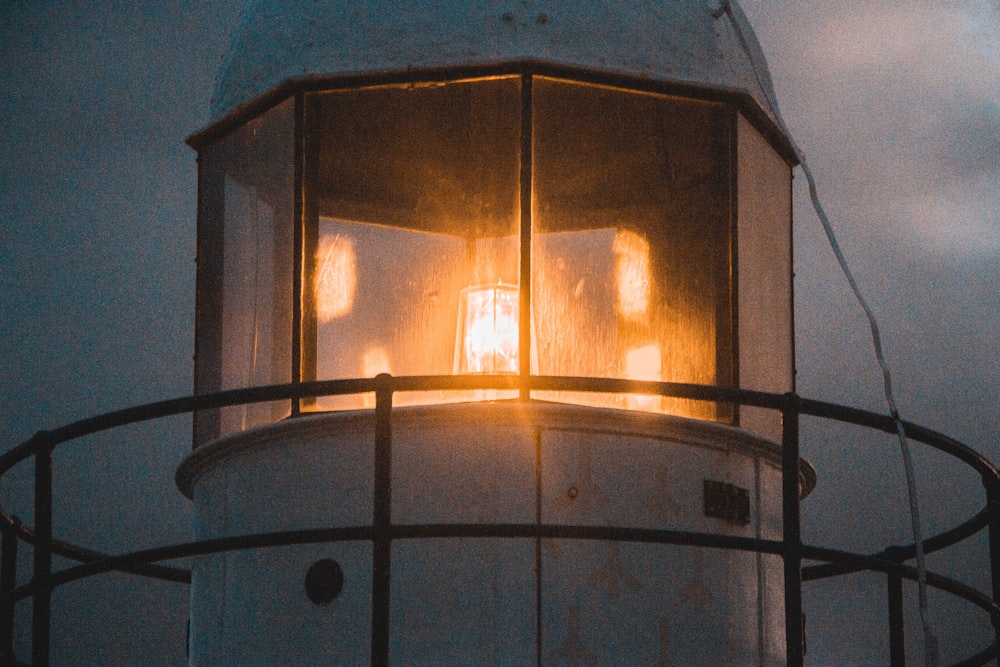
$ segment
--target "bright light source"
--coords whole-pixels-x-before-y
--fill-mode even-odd
[[[626,378],[634,380],[647,381],[662,381],[662,365],[661,350],[654,343],[639,347],[627,351],[624,358],[624,373]],[[661,401],[659,396],[634,396],[630,395],[627,400],[628,408],[643,410],[658,410]]]
[[[625,378],[644,381],[660,381],[662,376],[660,348],[654,343],[640,347],[631,349],[625,354]]]
[[[518,332],[519,310],[517,286],[499,283],[491,285],[469,287],[463,290],[456,341],[455,371],[459,373],[518,373]]]

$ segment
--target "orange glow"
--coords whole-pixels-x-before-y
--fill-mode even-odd
[[[662,377],[661,356],[659,347],[653,343],[641,347],[630,349],[625,356],[625,376],[629,379],[645,381],[660,381]]]
[[[374,377],[382,373],[391,373],[391,366],[387,351],[381,347],[372,347],[365,350],[362,359],[362,376],[367,378]]]
[[[385,348],[376,346],[368,348],[364,351],[362,358],[362,373],[361,377],[374,377],[382,373],[391,373],[391,365],[389,359],[388,353]],[[375,395],[372,393],[362,395],[363,407],[370,408],[375,406]]]
[[[353,307],[357,278],[354,246],[351,239],[340,236],[328,236],[320,239],[317,255],[317,272],[315,286],[315,297],[317,316],[320,323],[325,323],[350,313]]]
[[[650,276],[650,261],[649,242],[644,238],[632,231],[618,231],[613,246],[616,257],[616,270],[615,275],[617,292],[618,310],[623,317],[634,320],[645,316],[649,307],[651,283]]]
[[[662,359],[659,347],[653,343],[644,346],[631,349],[625,354],[624,363],[624,373],[626,378],[635,380],[648,381],[660,381],[662,377]],[[659,396],[629,396],[626,403],[629,408],[641,410],[659,410],[661,401]]]
[[[456,355],[456,372],[475,373],[518,373],[518,290],[516,286],[499,284],[491,286],[478,286],[466,288],[462,293],[462,311],[460,315]]]

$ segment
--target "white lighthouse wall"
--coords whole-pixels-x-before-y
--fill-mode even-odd
[[[612,664],[624,660],[630,664],[702,664],[715,659],[721,664],[753,664],[757,661],[759,600],[754,555],[704,548],[605,543],[585,543],[560,540],[546,543],[543,555],[545,625],[542,630],[547,644],[557,646],[557,656],[573,650],[595,657],[595,664]],[[627,526],[715,532],[753,537],[756,509],[755,458],[727,450],[690,445],[656,437],[553,429],[543,433],[543,521],[547,523]],[[738,527],[704,515],[703,484],[705,479],[726,482],[751,491],[751,523]],[[574,638],[572,624],[579,624],[579,639]]]
[[[331,656],[332,664],[364,664],[370,654],[371,580],[371,547],[368,542],[271,548],[210,555],[195,559],[192,574],[192,613],[190,649],[193,664],[209,665],[266,664],[311,664],[315,655]],[[223,463],[208,466],[194,488],[196,537],[203,539],[286,530],[367,525],[373,520],[373,429],[370,422],[354,422],[332,436],[302,423],[288,425],[278,439],[266,428],[237,436]],[[350,574],[336,607],[316,607],[304,596],[304,576],[310,565],[322,558],[334,558]]]
[[[779,664],[784,651],[781,559],[710,548],[570,539],[542,539],[518,538],[434,538],[394,539],[391,552],[390,657],[391,664],[534,664],[539,649],[543,664],[760,664]],[[732,427],[666,416],[553,404],[524,405],[513,402],[402,408],[393,413],[392,514],[396,525],[490,523],[613,526],[701,531],[746,536],[780,537],[780,483],[775,446]],[[255,549],[198,557],[193,567],[191,661],[192,665],[370,664],[372,546],[366,541]],[[371,525],[373,514],[373,418],[371,412],[318,415],[250,431],[200,448],[180,467],[178,483],[195,501],[198,539],[280,530]],[[706,479],[730,484],[749,491],[750,519],[747,525],[704,516],[703,484]],[[316,606],[305,596],[304,579],[309,566],[322,558],[336,559],[345,574],[342,593],[328,605]]]
[[[533,523],[535,519],[535,450],[533,430],[516,421],[495,420],[458,423],[451,419],[439,420],[432,418],[407,430],[397,429],[394,433],[392,476],[393,521],[397,523]]]
[[[762,648],[767,656],[784,656],[785,648],[785,624],[783,598],[784,594],[783,561],[779,555],[761,555],[760,559],[763,565],[760,570],[762,581],[761,586],[765,600],[781,600],[777,605],[764,605],[761,623],[765,629]],[[783,530],[781,506],[782,502],[782,483],[780,470],[775,467],[761,464],[760,468],[761,522],[761,535],[762,539],[782,540]]]
[[[390,619],[390,659],[393,664],[512,665],[530,664],[534,660],[535,614],[534,541],[525,539],[437,539],[398,540],[393,546]],[[488,418],[472,422],[453,419],[454,412],[437,417],[429,410],[426,418],[409,427],[393,429],[392,488],[393,521],[400,524],[479,523],[533,523],[535,519],[535,447],[533,433],[521,419]]]
[[[390,663],[396,665],[527,665],[534,664],[536,615],[534,562],[535,556],[534,540],[525,539],[438,539],[400,540],[393,545],[392,583],[390,613]]]

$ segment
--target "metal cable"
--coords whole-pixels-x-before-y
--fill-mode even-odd
[[[883,376],[884,397],[894,424],[902,456],[906,478],[908,497],[918,576],[918,591],[920,615],[923,629],[925,662],[926,667],[937,667],[939,660],[939,646],[930,618],[927,593],[927,575],[915,472],[907,436],[896,405],[889,367],[883,352],[880,331],[875,314],[864,297],[847,263],[833,229],[819,198],[815,179],[803,153],[795,142],[761,74],[760,68],[735,15],[729,0],[721,0],[719,7],[711,14],[717,19],[727,15],[736,37],[747,56],[761,92],[765,97],[781,130],[790,143],[806,177],[812,204],[839,265],[849,284],[856,300],[863,310],[869,325],[874,354]]]

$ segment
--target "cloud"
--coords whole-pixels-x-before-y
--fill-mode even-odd
[[[952,91],[961,95],[986,93],[980,86],[984,81],[1000,72],[1000,38],[995,34],[998,18],[985,2],[943,3],[921,2],[885,2],[869,5],[842,2],[831,5],[837,9],[826,19],[813,44],[812,53],[834,68],[846,71],[900,75],[909,82],[933,89]]]
[[[931,254],[954,253],[978,255],[1000,252],[1000,86],[1000,12],[997,1],[955,3],[822,3],[808,11],[799,10],[787,16],[789,31],[806,31],[798,37],[799,52],[778,54],[779,67],[795,70],[789,107],[795,117],[809,117],[798,138],[813,166],[840,193],[851,192],[851,221],[889,244],[905,243],[909,249]],[[819,169],[812,155],[822,160]]]
[[[899,227],[909,229],[921,239],[924,247],[942,254],[978,254],[995,255],[1000,252],[1000,220],[998,216],[996,191],[985,191],[974,197],[966,190],[955,195],[951,189],[946,188],[923,194],[918,192],[910,194],[903,202],[902,210],[896,221]]]

